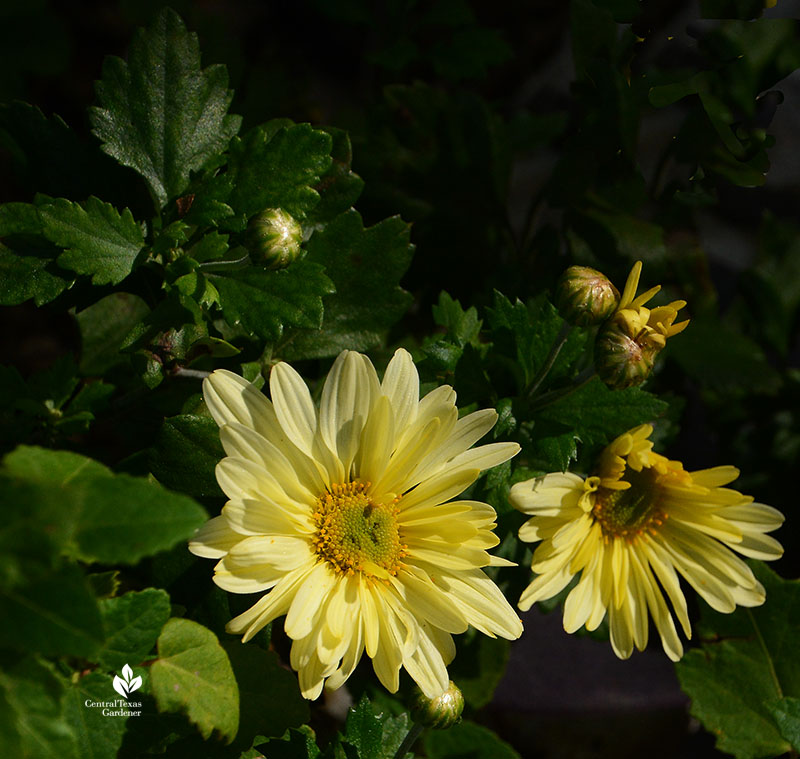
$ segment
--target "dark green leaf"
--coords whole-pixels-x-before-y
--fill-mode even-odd
[[[65,566],[16,587],[0,590],[0,616],[5,622],[0,628],[0,645],[50,655],[69,655],[93,658],[103,641],[103,631],[97,602],[78,567]]]
[[[319,194],[313,188],[330,166],[331,137],[325,132],[313,129],[308,123],[283,127],[272,135],[263,127],[254,128],[242,138],[233,139],[230,150],[229,175],[234,187],[228,202],[238,214],[249,217],[268,208],[281,208],[297,219],[303,220],[319,202]]]
[[[338,354],[342,349],[365,350],[381,343],[388,328],[398,320],[410,305],[412,297],[398,285],[409,264],[414,249],[409,242],[409,226],[398,217],[389,218],[374,226],[365,229],[359,213],[351,209],[335,219],[322,230],[314,234],[307,245],[308,261],[323,265],[334,281],[336,292],[324,299],[324,319],[321,329],[297,334],[281,353],[283,357],[289,359],[324,357]]]
[[[127,208],[121,214],[112,206],[91,196],[83,206],[64,199],[57,199],[41,205],[39,209],[43,224],[43,233],[50,241],[67,250],[58,257],[58,264],[80,274],[91,275],[94,284],[118,284],[133,270],[144,244],[143,231]]]
[[[427,733],[424,738],[424,745],[427,756],[431,759],[520,759],[519,754],[508,744],[502,740],[490,730],[480,725],[468,721],[464,721],[446,730],[434,730]]]
[[[320,196],[320,202],[313,211],[312,218],[315,223],[327,223],[353,206],[360,195],[364,185],[363,180],[351,170],[352,150],[348,134],[343,130],[330,127],[323,128],[332,137],[331,157],[333,162],[315,187]]]
[[[285,329],[293,327],[317,328],[322,324],[323,310],[322,296],[333,292],[333,285],[324,272],[323,267],[307,258],[299,261],[284,270],[273,271],[252,267],[239,271],[209,274],[210,278],[219,291],[222,311],[229,324],[240,325],[245,329],[263,339],[274,341],[281,337]]]
[[[78,756],[82,759],[115,759],[121,745],[126,727],[127,717],[103,715],[103,708],[85,706],[87,700],[94,702],[111,701],[118,697],[112,686],[112,677],[98,672],[93,672],[83,677],[67,689],[65,703],[65,717],[76,732]]]
[[[258,734],[266,738],[282,736],[288,728],[298,728],[309,720],[308,702],[301,696],[296,675],[281,666],[278,656],[273,651],[266,651],[254,644],[244,645],[238,641],[225,643],[224,648],[227,653],[238,685],[240,705],[240,722],[235,745],[249,748]]]
[[[103,143],[103,150],[144,177],[158,206],[163,207],[169,199],[179,196],[187,187],[190,173],[199,169],[224,150],[230,138],[238,132],[241,120],[238,116],[226,115],[233,93],[227,89],[228,78],[225,66],[215,65],[201,70],[199,48],[196,35],[187,31],[181,19],[171,9],[163,9],[150,29],[137,31],[130,46],[128,62],[112,56],[104,62],[102,78],[96,85],[100,107],[89,110],[94,133]]]
[[[236,735],[239,724],[239,694],[236,681],[227,655],[214,634],[206,628],[190,620],[174,618],[167,623],[158,639],[158,660],[151,666],[151,687],[160,711],[182,711],[196,725],[204,738],[208,738],[215,729],[230,743]]]
[[[0,718],[0,749],[2,755],[19,759],[69,759],[81,756],[77,751],[75,732],[63,710],[64,687],[59,679],[47,666],[30,655],[22,658],[4,652],[0,661],[0,700],[7,709],[0,710],[4,716]]]
[[[160,633],[170,616],[170,602],[168,594],[161,589],[149,588],[140,592],[130,592],[118,597],[100,600],[100,608],[106,640],[97,657],[97,661],[109,669],[120,670],[125,664],[138,663],[145,659],[152,649]]]
[[[258,747],[262,755],[271,759],[316,759],[321,754],[317,746],[314,732],[307,724],[298,729],[290,729],[285,737],[278,740],[274,739],[269,741],[266,745]]]
[[[433,316],[436,323],[446,329],[448,337],[461,347],[469,343],[476,343],[483,323],[478,317],[477,309],[473,307],[464,310],[458,300],[454,300],[448,293],[443,291],[439,296],[438,304],[433,306]]]
[[[718,748],[741,759],[780,755],[790,750],[792,703],[779,700],[800,698],[800,661],[797,656],[796,643],[800,636],[800,581],[785,581],[761,563],[753,563],[754,572],[766,590],[767,600],[763,606],[751,609],[741,607],[729,615],[722,615],[704,606],[698,627],[703,643],[701,648],[689,651],[675,667],[681,686],[692,700],[691,712],[710,731],[716,735]]]
[[[219,428],[210,416],[180,415],[165,420],[149,458],[151,470],[158,480],[167,487],[195,496],[221,496],[215,477],[215,465],[225,456],[219,439]]]
[[[120,347],[124,338],[138,322],[144,318],[149,311],[147,304],[138,296],[122,292],[109,295],[78,313],[76,317],[81,334],[81,349],[80,368],[83,373],[89,375],[101,375],[117,364],[125,361],[126,357],[120,353]]]
[[[471,637],[459,640],[457,657],[448,669],[451,678],[461,690],[467,705],[478,710],[491,701],[493,694],[505,671],[509,656],[510,644],[506,639],[493,638],[471,631]]]
[[[800,751],[800,697],[786,697],[768,705],[771,714],[776,723],[781,734],[792,746],[795,751]]]

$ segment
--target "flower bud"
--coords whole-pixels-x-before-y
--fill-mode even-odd
[[[664,338],[647,325],[647,316],[632,310],[624,310],[619,312],[601,328],[595,340],[594,353],[595,368],[602,381],[612,389],[621,389],[641,384],[650,374],[653,368],[655,358],[665,343]],[[643,308],[639,311],[649,311]]]
[[[436,698],[429,698],[416,686],[410,708],[411,717],[418,724],[435,729],[446,729],[457,723],[460,719],[464,706],[464,698],[459,688],[450,679],[448,689]]]
[[[299,256],[302,239],[302,227],[291,215],[279,208],[273,208],[261,212],[250,219],[246,235],[245,245],[255,263],[263,265],[270,269],[279,269],[287,267]]]
[[[560,315],[571,325],[586,327],[600,324],[611,316],[617,307],[620,295],[617,289],[604,274],[590,267],[578,266],[571,266],[561,276],[556,284],[554,300]]]

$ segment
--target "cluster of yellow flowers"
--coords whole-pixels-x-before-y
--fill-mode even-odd
[[[302,377],[286,363],[275,364],[270,375],[270,400],[245,379],[225,370],[215,371],[204,383],[204,399],[219,428],[226,456],[217,466],[217,480],[229,499],[220,514],[202,527],[189,546],[193,554],[216,560],[214,582],[231,593],[263,594],[252,607],[228,623],[228,630],[248,640],[272,620],[285,615],[284,630],[292,642],[290,659],[307,699],[343,684],[366,652],[381,683],[396,692],[403,667],[429,699],[442,695],[450,685],[446,667],[456,653],[452,636],[472,626],[486,635],[515,639],[523,632],[521,620],[483,569],[514,564],[487,552],[498,544],[493,507],[475,500],[454,500],[485,471],[518,454],[517,443],[494,443],[473,447],[495,424],[497,412],[485,409],[459,417],[454,390],[445,384],[419,399],[419,376],[409,353],[399,349],[380,380],[368,357],[353,351],[341,352],[325,381],[317,408]],[[646,646],[651,616],[668,657],[677,661],[684,651],[672,615],[689,638],[691,631],[680,575],[718,612],[763,603],[765,591],[746,564],[734,554],[773,560],[782,554],[781,544],[766,534],[782,524],[782,513],[726,486],[739,475],[730,465],[693,472],[653,451],[650,426],[643,425],[620,436],[605,449],[590,477],[558,472],[515,484],[511,491],[511,505],[531,516],[519,532],[520,540],[539,543],[532,557],[534,578],[519,600],[520,610],[560,593],[577,577],[564,605],[564,629],[596,628],[607,616],[612,647],[621,659]],[[653,310],[645,307],[658,288],[635,297],[642,265],[636,264],[606,324],[653,355],[688,323],[673,324],[682,300]]]

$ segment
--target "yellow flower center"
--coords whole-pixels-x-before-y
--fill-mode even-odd
[[[595,494],[595,501],[592,511],[593,516],[600,524],[605,538],[620,537],[630,541],[647,531],[654,535],[668,517],[659,505],[661,490],[657,481],[659,474],[654,469],[645,468],[638,472],[628,468],[621,480],[630,483],[630,487],[623,490],[599,487]]]
[[[365,492],[370,483],[352,482],[334,485],[317,499],[317,508],[312,514],[317,530],[312,540],[320,557],[325,560],[339,573],[350,574],[357,571],[384,580],[396,574],[406,553],[406,547],[401,543],[396,518],[398,511],[394,502],[389,505],[374,502]]]

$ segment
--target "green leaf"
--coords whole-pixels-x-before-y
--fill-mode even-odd
[[[145,659],[152,649],[160,633],[170,616],[170,598],[164,590],[149,588],[140,592],[129,592],[119,597],[100,600],[100,608],[106,640],[97,657],[99,663],[112,670],[120,670],[125,664],[138,663]]]
[[[330,127],[323,128],[332,138],[331,156],[332,162],[329,168],[321,177],[315,188],[320,196],[320,202],[313,211],[312,218],[315,223],[327,223],[353,206],[363,190],[364,181],[351,170],[352,150],[350,139],[346,131]]]
[[[507,743],[502,740],[492,731],[480,725],[467,721],[463,721],[446,730],[439,730],[429,731],[424,738],[424,745],[427,756],[431,759],[520,759],[519,754]]]
[[[201,70],[199,47],[196,35],[187,31],[182,20],[169,8],[162,10],[150,29],[137,31],[130,46],[128,62],[112,56],[105,60],[101,79],[97,84],[97,94],[100,106],[90,109],[90,120],[105,152],[143,176],[159,208],[182,193],[188,185],[190,173],[199,169],[224,150],[231,137],[238,133],[241,117],[226,114],[234,93],[227,89],[228,78],[225,66],[215,65]]]
[[[768,705],[769,710],[778,727],[781,734],[792,746],[795,751],[800,751],[800,698],[796,697],[786,697]]]
[[[22,446],[4,458],[4,470],[9,476],[34,485],[39,501],[30,505],[40,516],[47,528],[60,542],[64,553],[84,561],[133,564],[142,558],[167,549],[190,536],[207,519],[204,510],[190,498],[169,491],[149,481],[123,474],[116,475],[99,463],[75,453]]]
[[[331,165],[330,153],[332,144],[331,136],[306,124],[283,127],[273,134],[263,127],[256,127],[241,138],[236,138],[231,142],[228,178],[233,184],[233,190],[228,202],[235,212],[247,217],[269,208],[281,208],[297,219],[303,220],[319,202],[319,195],[313,188]]]
[[[342,743],[356,748],[358,759],[392,759],[409,730],[408,718],[406,714],[394,718],[385,713],[376,714],[366,695],[363,695],[358,704],[349,710],[344,734],[341,739]]]
[[[585,443],[593,445],[604,445],[622,433],[641,424],[653,421],[665,413],[669,406],[654,395],[635,387],[622,390],[610,390],[597,377],[588,384],[572,393],[556,400],[536,412],[534,419],[547,421],[557,425],[565,425],[571,428],[575,437]],[[534,425],[533,434],[537,435],[537,429]]]
[[[234,675],[227,655],[212,632],[198,623],[184,619],[173,618],[167,623],[158,639],[158,660],[151,666],[151,685],[159,711],[184,711],[206,740],[215,729],[230,743],[236,735],[239,723],[239,693]]]
[[[298,728],[309,720],[308,702],[301,696],[296,675],[283,667],[274,652],[264,650],[253,644],[244,646],[239,640],[224,645],[238,685],[240,706],[240,722],[235,745],[250,748],[256,736],[279,737],[290,728]]]
[[[372,227],[364,228],[360,213],[351,209],[314,234],[306,246],[308,251],[307,260],[323,266],[334,281],[335,293],[324,298],[324,319],[320,330],[295,334],[281,355],[287,359],[314,358],[332,356],[344,349],[365,350],[381,343],[389,327],[399,319],[412,303],[412,297],[397,284],[408,267],[413,253],[409,226],[398,217],[389,218]]]
[[[92,672],[81,678],[77,682],[67,689],[65,703],[65,717],[76,732],[78,756],[82,759],[115,759],[121,746],[126,728],[127,718],[119,716],[111,717],[103,714],[103,709],[95,707],[87,707],[85,703],[88,700],[95,702],[110,701],[117,698],[110,676],[97,672]]]
[[[458,346],[463,347],[468,343],[474,344],[477,342],[483,321],[478,318],[477,308],[473,307],[464,310],[459,301],[454,299],[446,292],[442,291],[439,296],[438,304],[433,306],[433,316],[436,323],[447,330],[447,334]]]
[[[97,602],[78,567],[64,566],[15,587],[0,588],[0,616],[5,622],[0,628],[0,646],[7,646],[48,655],[69,655],[93,658],[103,642],[103,630]]]
[[[91,275],[93,284],[118,284],[132,271],[144,245],[143,231],[127,208],[121,214],[112,206],[91,196],[83,206],[64,199],[57,199],[39,206],[45,237],[55,244],[67,250],[58,257],[58,264],[80,274]]]
[[[149,312],[147,304],[138,296],[122,292],[110,294],[78,313],[76,317],[81,335],[81,349],[80,366],[81,372],[87,375],[102,375],[114,366],[127,360],[126,355],[119,353],[122,341],[135,325],[141,321]]]
[[[688,652],[675,666],[681,686],[692,700],[691,712],[711,732],[717,736],[717,748],[741,759],[780,755],[790,750],[794,734],[797,700],[800,696],[800,661],[797,656],[797,641],[800,637],[800,580],[784,580],[760,562],[752,562],[753,571],[766,590],[767,600],[763,606],[751,609],[740,607],[730,615],[719,614],[704,606],[698,627],[703,646]]]
[[[60,679],[44,664],[32,656],[20,657],[4,652],[0,658],[0,701],[5,700],[5,708],[0,711],[4,716],[0,718],[0,752],[4,756],[20,759],[66,759],[81,756],[76,750],[76,738],[72,727],[63,710],[64,687]]]
[[[333,292],[334,287],[321,266],[305,258],[282,270],[274,271],[252,267],[239,271],[207,274],[219,291],[222,311],[228,324],[241,326],[248,331],[265,340],[274,341],[281,337],[287,327],[317,328],[322,324],[323,310],[322,296]]]

